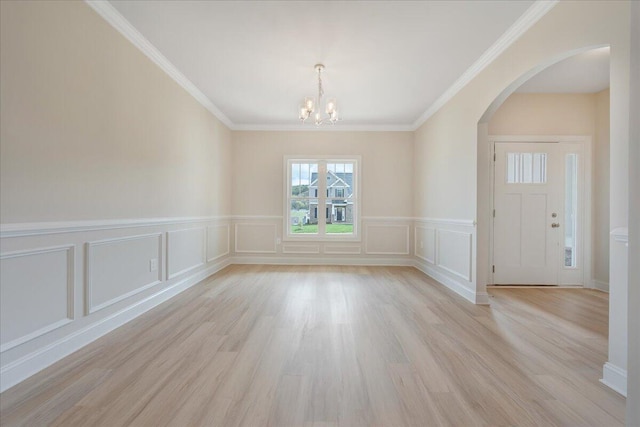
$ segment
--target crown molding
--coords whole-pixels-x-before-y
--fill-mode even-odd
[[[518,20],[508,28],[506,32],[488,49],[481,55],[479,59],[475,62],[428,108],[426,112],[422,115],[413,123],[412,130],[416,130],[449,101],[465,86],[510,46],[533,25],[554,7],[560,0],[536,0]]]
[[[106,0],[85,0],[85,2],[107,22],[157,65],[161,69],[183,88],[218,119],[232,130],[235,129],[235,124],[213,104],[211,100],[202,92],[146,38],[125,18]]]
[[[414,131],[458,93],[465,86],[543,16],[555,6],[560,0],[538,0],[468,69],[427,109],[413,124],[405,125],[348,125],[326,126],[317,127],[298,124],[284,125],[250,124],[235,124],[201,91],[147,39],[106,0],[83,0],[107,22],[149,58],[202,105],[231,130],[244,131],[350,131],[401,132]]]
[[[340,131],[351,132],[364,132],[368,131],[375,132],[409,132],[414,130],[411,125],[340,125],[342,124],[317,126],[310,124],[302,124],[298,123],[289,125],[236,125],[233,130],[238,131],[292,131],[305,132],[332,131],[336,132]]]

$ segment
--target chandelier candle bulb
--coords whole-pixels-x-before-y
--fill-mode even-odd
[[[317,73],[318,83],[318,95],[316,99],[312,97],[305,97],[301,106],[299,118],[303,123],[315,112],[314,117],[314,121],[315,125],[319,126],[324,123],[330,122],[331,124],[335,124],[338,120],[338,116],[337,103],[335,98],[330,98],[325,105],[324,108],[325,114],[322,113],[322,101],[324,93],[322,83],[322,73],[324,69],[324,65],[320,64],[316,64],[314,67]],[[316,105],[318,110],[316,113]]]

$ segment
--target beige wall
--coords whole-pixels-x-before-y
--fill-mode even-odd
[[[169,77],[83,2],[2,2],[1,6],[0,108],[2,112],[0,126],[0,214],[2,223],[215,215],[230,213],[230,131]]]
[[[494,135],[587,135],[594,136],[595,122],[595,96],[591,94],[548,94],[514,93],[504,102],[491,118],[489,125],[489,134]]]
[[[489,264],[490,182],[488,178],[489,161],[488,144],[482,143],[488,130],[486,123],[502,101],[523,82],[544,68],[571,55],[593,47],[611,45],[610,88],[611,135],[610,146],[610,228],[627,227],[629,202],[629,121],[630,1],[591,1],[587,2],[560,2],[472,80],[435,114],[416,131],[414,169],[415,194],[414,211],[417,217],[441,217],[455,219],[473,219],[477,221],[474,258],[477,274],[471,284],[477,294],[486,292]],[[610,265],[617,261],[616,267],[610,270],[609,362],[603,371],[604,380],[610,384],[617,380],[621,389],[626,388],[626,378],[612,373],[625,371],[627,366],[627,302],[626,253],[616,254],[610,247]],[[606,369],[609,365],[618,369]]]
[[[362,216],[395,217],[411,217],[413,212],[412,179],[413,134],[409,132],[347,132],[327,131],[271,132],[233,131],[233,165],[234,173],[232,203],[234,215],[258,215],[283,216],[283,181],[284,167],[284,155],[362,155],[361,176]]]
[[[587,135],[593,137],[592,166],[592,270],[593,278],[605,284],[609,282],[609,134],[609,89],[593,94],[550,94],[514,93],[496,110],[489,123],[489,134],[494,135]]]

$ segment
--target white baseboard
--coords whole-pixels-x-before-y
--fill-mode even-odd
[[[609,293],[609,284],[605,282],[594,279],[592,279],[591,284],[593,289],[596,289],[605,292]]]
[[[271,257],[261,256],[237,256],[232,258],[232,264],[249,264],[272,265],[336,265],[347,266],[351,265],[356,266],[414,266],[412,257],[394,258],[378,258],[368,257],[364,258],[350,257],[281,257],[275,256]]]
[[[468,288],[452,277],[441,271],[438,267],[429,265],[428,263],[418,260],[414,261],[414,267],[466,299],[474,304],[485,305],[489,305],[489,297],[486,292],[478,293]]]
[[[26,379],[72,353],[157,306],[196,284],[231,264],[228,258],[191,275],[180,281],[132,305],[48,345],[2,367],[0,371],[0,393]]]
[[[627,371],[617,366],[610,363],[611,362],[606,362],[603,367],[603,378],[599,381],[620,394],[626,397],[627,393]]]

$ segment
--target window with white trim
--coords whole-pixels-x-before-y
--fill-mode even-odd
[[[286,183],[285,212],[289,213],[285,216],[285,236],[289,239],[302,239],[353,240],[358,238],[359,209],[358,194],[359,177],[358,158],[324,157],[322,158],[286,158]]]

